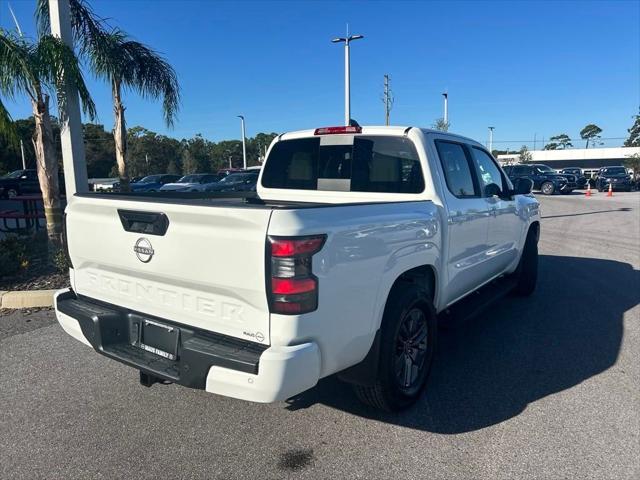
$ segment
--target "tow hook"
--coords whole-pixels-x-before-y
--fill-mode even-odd
[[[158,383],[165,385],[171,384],[173,382],[168,381],[156,376],[147,373],[139,370],[140,378],[140,384],[146,387],[151,387],[153,384]]]

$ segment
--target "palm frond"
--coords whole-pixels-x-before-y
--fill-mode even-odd
[[[26,93],[33,99],[34,95],[32,89],[34,84],[37,80],[31,55],[31,45],[14,34],[3,29],[0,29],[0,92],[7,97],[13,98],[18,94]]]
[[[168,126],[173,126],[180,104],[180,91],[176,73],[170,64],[159,54],[143,44],[132,40],[122,31],[109,25],[106,19],[99,17],[85,0],[69,0],[72,29],[74,37],[82,55],[89,59],[93,71],[97,76],[107,78],[111,83],[115,80],[144,97],[155,99],[162,98],[164,119]],[[50,32],[49,7],[48,0],[37,0],[36,16],[40,32],[44,34]]]
[[[180,105],[180,90],[175,70],[165,59],[152,49],[137,41],[127,40],[121,44],[122,50],[126,53],[128,65],[124,70],[123,84],[146,98],[158,99],[162,97],[164,119],[168,126],[173,126]]]
[[[42,83],[55,86],[59,92],[62,79],[75,87],[79,94],[82,104],[84,112],[93,120],[96,116],[96,110],[95,105],[86,86],[78,60],[73,50],[58,38],[50,35],[46,35],[41,37],[39,41],[34,47],[33,52],[37,69],[37,73]],[[61,106],[64,107],[65,95],[58,95],[58,100]]]
[[[4,139],[12,146],[16,146],[18,142],[18,138],[16,129],[12,118],[2,101],[0,98],[0,138]]]
[[[85,0],[69,0],[70,14],[70,20],[75,42],[79,47],[83,54],[87,53],[96,42],[99,41],[99,36],[104,32],[110,30],[106,19],[99,17]],[[35,15],[39,33],[42,36],[50,34],[50,21],[49,0],[37,0],[36,5]]]

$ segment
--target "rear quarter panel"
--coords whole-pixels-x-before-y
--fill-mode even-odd
[[[321,376],[326,376],[361,361],[367,354],[380,323],[389,290],[395,281],[403,272],[420,265],[430,264],[439,267],[441,260],[441,220],[438,208],[430,201],[368,204],[307,209],[274,211],[269,226],[269,235],[298,235],[327,234],[327,240],[322,250],[313,257],[313,271],[319,280],[319,306],[315,312],[299,316],[271,315],[271,340],[273,345],[288,345],[312,340],[317,342],[321,351],[322,363]]]

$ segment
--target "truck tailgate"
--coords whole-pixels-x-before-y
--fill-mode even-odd
[[[74,290],[79,294],[150,315],[207,330],[265,344],[269,343],[269,311],[265,287],[265,244],[271,208],[241,208],[230,206],[183,205],[176,203],[155,203],[103,198],[76,197],[66,208],[69,252],[74,268]],[[151,225],[163,213],[169,221],[165,234],[150,234]]]

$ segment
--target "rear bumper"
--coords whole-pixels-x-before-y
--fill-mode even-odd
[[[157,319],[138,313],[75,295],[69,288],[57,292],[54,298],[56,314],[59,323],[68,334],[93,348],[101,354],[161,379],[188,387],[204,389],[209,392],[255,402],[271,402],[283,400],[310,388],[317,383],[320,373],[320,353],[316,343],[311,342],[292,346],[266,346],[193,328],[162,319]],[[180,329],[176,360],[171,360],[141,349],[137,344],[140,322],[146,320],[156,320]]]

